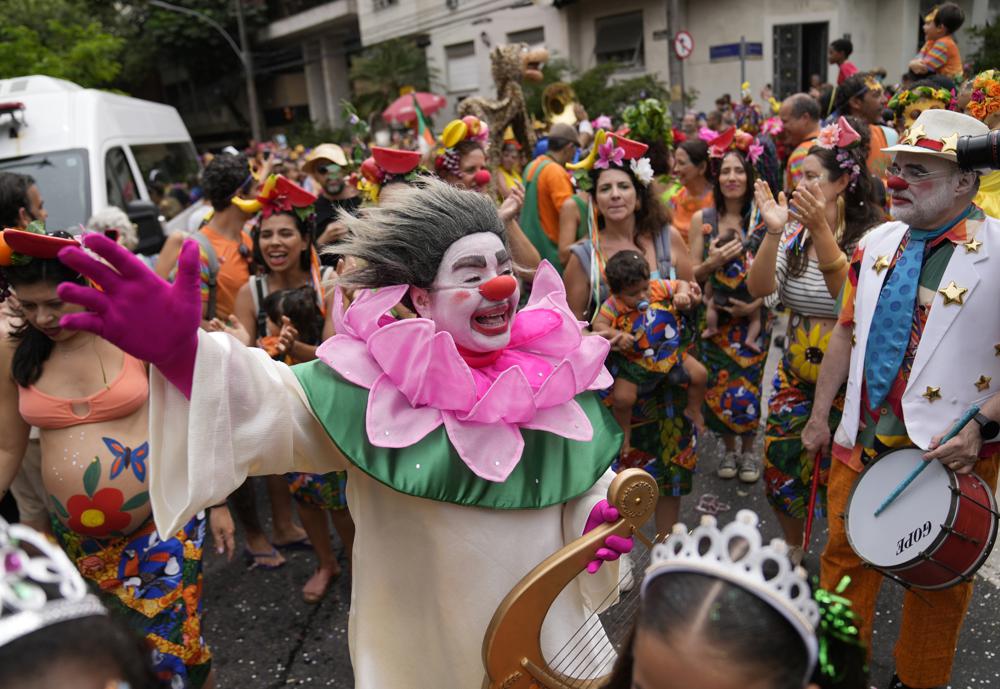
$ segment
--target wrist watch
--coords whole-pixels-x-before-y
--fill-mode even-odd
[[[973,419],[980,425],[980,435],[984,441],[991,441],[997,438],[1000,433],[1000,423],[985,416],[981,413],[977,413]]]

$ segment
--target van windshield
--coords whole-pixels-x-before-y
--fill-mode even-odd
[[[0,160],[0,171],[14,172],[28,175],[34,179],[44,202],[44,207],[48,214],[46,225],[47,230],[67,230],[78,233],[80,225],[86,223],[91,214],[88,157],[85,149],[70,149]]]

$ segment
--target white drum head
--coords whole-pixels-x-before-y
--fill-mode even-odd
[[[848,505],[846,526],[849,542],[857,554],[872,565],[883,568],[892,568],[914,560],[934,542],[943,524],[948,524],[953,503],[948,472],[940,462],[932,461],[910,485],[876,518],[873,513],[885,499],[917,466],[924,463],[922,449],[903,449],[888,453],[871,465],[858,479]]]

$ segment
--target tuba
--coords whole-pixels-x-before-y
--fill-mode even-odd
[[[542,96],[542,106],[544,116],[549,125],[559,122],[571,125],[577,124],[577,118],[574,109],[576,96],[571,87],[563,82],[557,82],[545,87]]]
[[[548,611],[562,590],[572,583],[585,569],[609,535],[634,536],[651,550],[654,543],[639,530],[654,513],[658,497],[658,487],[652,476],[640,469],[626,469],[619,473],[608,489],[608,502],[619,510],[620,518],[617,522],[602,524],[558,551],[529,572],[500,603],[487,629],[483,645],[483,658],[487,675],[484,687],[490,689],[594,689],[603,686],[631,625],[638,603],[639,585],[635,586],[629,596],[619,598],[620,581],[609,591],[601,606],[605,610],[594,614],[552,657],[547,658],[542,649],[541,630]],[[620,620],[610,620],[615,612]]]

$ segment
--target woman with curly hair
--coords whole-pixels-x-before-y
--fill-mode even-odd
[[[816,510],[825,514],[825,487],[830,458],[823,458],[820,463],[802,447],[801,433],[810,416],[818,373],[838,312],[837,297],[847,275],[847,259],[860,239],[884,218],[878,201],[879,181],[866,167],[867,130],[861,120],[843,118],[824,129],[803,163],[804,177],[789,203],[783,193],[775,199],[765,185],[757,184],[756,197],[767,230],[748,275],[748,286],[752,295],[775,303],[780,300],[789,310],[787,338],[791,345],[775,372],[765,434],[765,490],[795,559],[802,559],[804,523],[808,515],[813,473],[819,471]],[[829,416],[831,432],[838,426],[844,399],[840,393]]]

